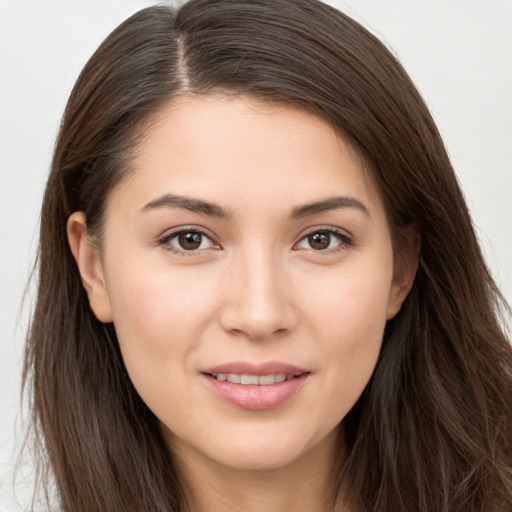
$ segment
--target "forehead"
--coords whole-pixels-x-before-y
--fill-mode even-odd
[[[309,202],[318,198],[342,194],[358,197],[370,203],[369,209],[381,208],[377,190],[357,153],[331,125],[319,117],[296,107],[265,103],[247,96],[231,96],[218,94],[206,96],[184,96],[174,100],[157,114],[145,131],[134,161],[132,171],[114,192],[114,196],[122,196],[134,206],[166,193],[191,195],[222,203],[228,203],[231,208],[244,207],[259,201],[277,207]]]

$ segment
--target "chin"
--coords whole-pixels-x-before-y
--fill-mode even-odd
[[[224,451],[216,457],[216,461],[224,466],[234,469],[249,471],[257,471],[274,470],[286,467],[301,459],[308,451],[306,447],[284,446],[277,446],[271,443],[258,443],[252,446],[247,442],[242,446],[231,445],[229,452]]]
[[[330,458],[335,451],[334,447],[337,440],[337,427],[330,432],[322,432],[308,433],[294,425],[293,429],[281,429],[277,432],[273,429],[262,429],[258,432],[251,430],[244,432],[242,427],[237,433],[226,431],[219,435],[210,434],[209,438],[197,443],[197,438],[188,440],[183,437],[179,439],[174,435],[170,434],[170,450],[180,458],[193,456],[196,460],[204,460],[221,468],[243,471],[270,471],[289,467],[309,461],[311,457],[324,456]]]

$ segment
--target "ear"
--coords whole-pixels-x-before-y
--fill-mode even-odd
[[[89,238],[87,232],[86,217],[84,212],[75,212],[68,218],[67,229],[68,241],[74,258],[77,264],[83,285],[88,295],[90,306],[94,314],[100,321],[105,323],[112,322],[112,313],[110,301],[104,275],[102,262],[99,249]]]
[[[421,237],[419,232],[412,222],[400,230],[394,265],[394,272],[388,301],[387,320],[391,319],[398,314],[405,300],[413,285],[418,265],[419,256],[421,245]]]

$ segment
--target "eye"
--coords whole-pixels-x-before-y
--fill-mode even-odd
[[[160,241],[160,244],[167,246],[166,248],[178,252],[193,252],[218,247],[206,234],[201,231],[193,229],[187,229],[165,235]]]
[[[341,249],[347,246],[351,245],[351,239],[345,234],[333,229],[327,229],[318,229],[309,233],[300,240],[296,247],[300,249],[306,249],[316,251],[325,251]]]

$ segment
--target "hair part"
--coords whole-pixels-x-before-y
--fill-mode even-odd
[[[512,507],[512,411],[512,351],[498,323],[497,311],[502,299],[486,268],[464,200],[439,134],[425,104],[402,67],[381,42],[345,14],[315,0],[193,0],[176,9],[159,5],[139,11],[111,33],[85,66],[71,94],[60,129],[41,213],[38,298],[27,343],[24,376],[31,384],[34,428],[42,462],[48,457],[46,470],[54,475],[63,512],[122,511],[181,511],[186,507],[178,473],[160,435],[158,421],[136,393],[124,367],[113,325],[100,323],[92,313],[67,241],[66,222],[73,211],[85,211],[90,237],[100,237],[109,194],[128,174],[145,132],[164,107],[183,94],[206,95],[222,91],[309,110],[335,126],[364,161],[381,194],[398,247],[403,247],[403,227],[414,223],[421,234],[421,256],[415,284],[400,313],[387,324],[382,351],[374,375],[356,405],[344,420],[346,435],[341,439],[333,503],[343,498],[337,490],[348,490],[345,500],[356,510],[373,511],[465,512],[469,510],[501,511]]]

